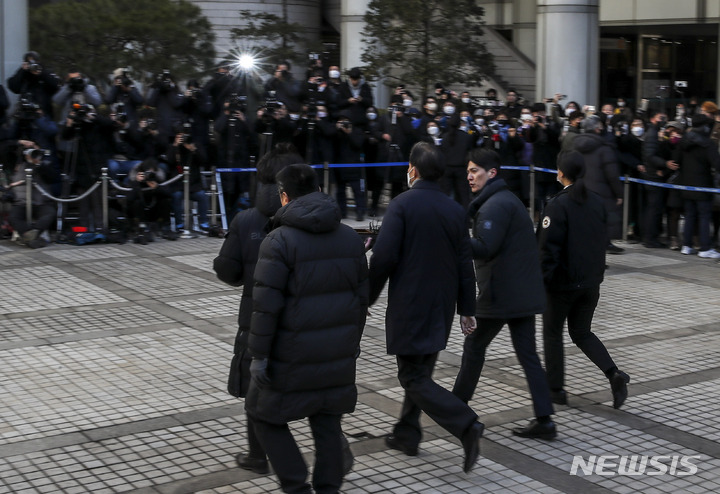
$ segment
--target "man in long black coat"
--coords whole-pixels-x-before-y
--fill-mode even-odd
[[[248,346],[253,359],[250,368],[252,378],[245,404],[246,412],[254,422],[257,435],[285,492],[300,493],[334,493],[339,491],[343,475],[343,443],[341,425],[342,414],[354,412],[357,396],[355,382],[357,357],[368,306],[368,273],[364,245],[358,234],[341,222],[341,215],[335,200],[318,191],[317,173],[309,165],[295,164],[285,168],[276,176],[282,205],[272,219],[274,228],[262,242],[254,275],[253,308]],[[311,487],[306,481],[307,467],[287,424],[305,417],[309,419],[317,452]]]
[[[477,421],[477,415],[468,405],[432,380],[432,373],[439,352],[446,347],[456,308],[461,317],[461,325],[464,333],[472,332],[475,326],[474,307],[475,286],[469,237],[465,212],[462,207],[443,193],[437,181],[443,174],[443,166],[437,152],[431,144],[423,142],[415,145],[411,152],[407,177],[412,188],[390,201],[370,262],[370,301],[376,301],[386,281],[390,279],[386,320],[387,353],[397,357],[399,380],[406,393],[400,418],[392,434],[386,437],[386,445],[412,456],[416,455],[422,435],[419,419],[421,410],[456,437],[461,439],[465,453],[464,469],[467,473],[473,466],[479,453],[479,440],[485,427]]]

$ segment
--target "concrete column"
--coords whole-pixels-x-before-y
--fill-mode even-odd
[[[599,0],[538,0],[537,43],[537,71],[536,100],[540,101],[543,97],[550,97],[556,93],[566,94],[569,100],[577,101],[581,105],[598,105],[599,89]]]
[[[6,88],[7,79],[12,76],[22,63],[22,56],[28,51],[28,6],[26,1],[10,0],[0,0],[0,63],[0,83],[5,87],[7,94],[11,99],[16,100],[16,96]]]
[[[341,0],[341,69],[345,70],[353,67],[362,65],[361,59],[362,49],[363,46],[361,33],[364,27],[363,17],[367,11],[369,0]]]

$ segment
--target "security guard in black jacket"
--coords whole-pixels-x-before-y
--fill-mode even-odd
[[[599,299],[599,288],[604,276],[607,239],[605,224],[607,215],[603,202],[597,195],[586,189],[583,179],[584,171],[584,158],[579,152],[562,153],[558,161],[558,181],[565,187],[547,203],[541,224],[537,230],[539,241],[542,268],[547,297],[547,308],[543,316],[543,330],[546,371],[553,402],[557,404],[567,404],[567,396],[564,390],[564,366],[563,325],[568,320],[568,331],[572,340],[598,368],[604,372],[611,384],[614,408],[619,408],[626,399],[629,376],[618,369],[604,345],[591,330],[592,318]]]

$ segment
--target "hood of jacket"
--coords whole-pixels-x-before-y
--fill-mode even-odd
[[[709,137],[702,133],[697,131],[691,130],[686,133],[681,140],[679,144],[680,148],[684,150],[688,150],[695,147],[699,147],[706,148],[713,144]]]
[[[269,218],[274,216],[278,210],[282,207],[279,196],[278,189],[276,184],[269,184],[259,183],[258,186],[255,199],[255,206],[260,213]]]
[[[313,233],[325,233],[337,229],[342,219],[342,215],[339,207],[333,198],[321,192],[315,192],[300,197],[290,202],[278,210],[273,219],[273,227],[288,226]]]
[[[597,149],[606,144],[606,141],[599,135],[595,133],[584,133],[576,136],[573,140],[573,145],[576,150],[584,154],[592,152]]]

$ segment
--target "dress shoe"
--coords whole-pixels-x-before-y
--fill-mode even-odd
[[[609,254],[620,254],[624,253],[625,250],[611,243],[609,243],[606,247],[606,252]]]
[[[265,458],[253,458],[248,456],[241,453],[236,456],[236,461],[239,467],[246,470],[250,470],[256,473],[261,474],[265,474],[269,473],[268,462]]]
[[[644,247],[649,248],[667,248],[666,244],[656,240],[651,240],[653,241],[647,241],[643,243]]]
[[[465,473],[469,473],[470,471],[476,463],[480,452],[480,447],[479,442],[484,430],[484,425],[479,422],[474,422],[464,434],[462,439],[462,443],[465,455],[463,469]]]
[[[538,422],[537,419],[532,419],[527,427],[515,428],[512,431],[514,435],[525,438],[553,440],[557,435],[555,423],[551,421],[543,423]]]
[[[613,407],[618,410],[624,403],[628,395],[627,388],[630,378],[626,373],[616,370],[609,379],[613,395]]]
[[[392,435],[387,435],[385,438],[386,445],[392,449],[401,451],[402,452],[409,456],[417,456],[418,452],[418,447],[414,446],[408,445],[400,441],[396,436]]]
[[[556,391],[551,390],[550,395],[551,393],[551,399],[552,403],[562,405],[567,405],[567,394],[565,390],[560,389]]]

